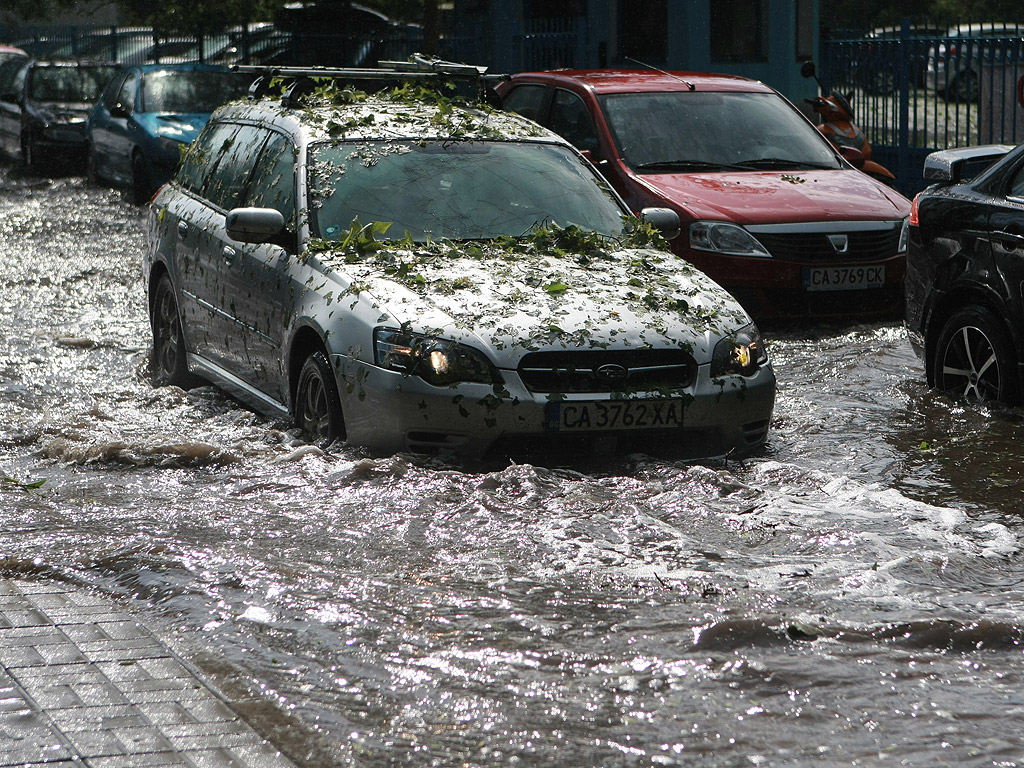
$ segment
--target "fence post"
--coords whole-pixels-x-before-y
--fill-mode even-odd
[[[896,177],[901,188],[907,188],[907,176],[910,172],[909,154],[910,98],[910,90],[909,75],[910,69],[909,52],[911,48],[911,30],[909,18],[903,18],[901,23],[898,59],[898,75],[899,89],[897,155],[897,164]]]

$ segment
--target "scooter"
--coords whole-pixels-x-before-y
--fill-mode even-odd
[[[891,186],[895,185],[895,175],[880,164],[871,160],[871,147],[864,133],[854,121],[854,111],[848,97],[834,91],[830,96],[819,96],[805,100],[821,118],[822,122],[816,127],[830,141],[851,164],[871,176]],[[802,64],[801,73],[805,78],[813,77],[819,86],[819,90],[824,90],[817,76],[814,63],[809,61]]]

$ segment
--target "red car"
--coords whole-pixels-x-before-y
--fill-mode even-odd
[[[628,70],[564,70],[517,74],[497,87],[505,106],[554,130],[584,151],[635,213],[646,207],[668,207],[679,213],[683,233],[671,243],[674,250],[736,295],[755,318],[807,317],[866,318],[900,315],[910,201],[892,189],[855,169],[786,98],[761,82],[726,75]]]

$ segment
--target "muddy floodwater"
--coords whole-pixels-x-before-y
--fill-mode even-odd
[[[900,323],[769,329],[779,393],[767,450],[743,461],[684,464],[635,455],[593,467],[547,467],[525,463],[474,470],[410,455],[374,456],[343,446],[326,453],[302,443],[290,426],[255,414],[211,387],[154,389],[146,373],[150,337],[140,276],[144,211],[76,177],[40,179],[0,166],[0,576],[69,582],[119,601],[208,674],[250,720],[301,766],[1024,766],[1024,587],[1021,410],[965,407],[929,391]]]

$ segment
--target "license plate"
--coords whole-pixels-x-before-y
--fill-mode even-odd
[[[808,291],[829,291],[865,289],[882,287],[885,283],[885,265],[860,265],[854,266],[814,267],[803,269],[804,288]]]
[[[595,401],[565,401],[547,404],[547,430],[554,432],[567,432],[676,428],[683,427],[685,404],[683,400],[659,400]]]

